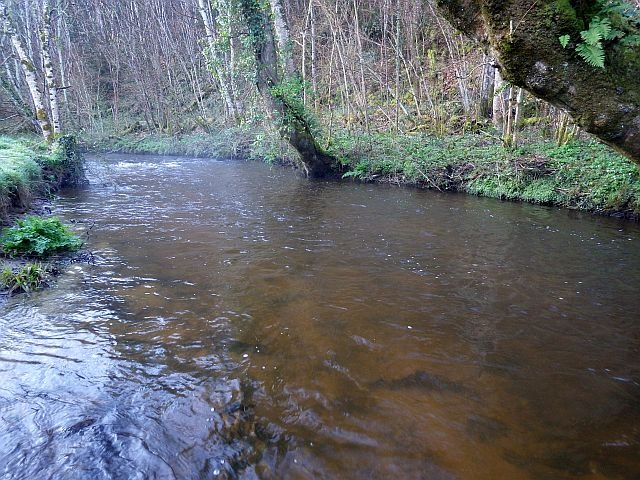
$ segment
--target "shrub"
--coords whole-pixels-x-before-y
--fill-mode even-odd
[[[81,247],[82,243],[79,238],[70,232],[56,217],[46,218],[35,216],[29,216],[16,222],[17,226],[4,229],[0,238],[0,244],[4,252],[13,255],[17,254],[30,256],[43,257],[60,251],[76,251]]]

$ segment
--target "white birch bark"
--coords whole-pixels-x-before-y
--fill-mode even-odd
[[[504,99],[505,95],[504,81],[500,72],[499,68],[495,68],[494,71],[495,76],[494,83],[494,90],[492,110],[492,118],[494,126],[501,131],[504,131],[505,105]]]
[[[269,0],[269,4],[270,4],[274,29],[280,58],[286,75],[292,75],[295,71],[295,67],[293,61],[292,48],[289,31],[284,17],[280,0]]]
[[[10,19],[6,5],[4,1],[0,0],[0,24],[7,35],[18,58],[26,81],[35,110],[35,116],[44,138],[48,142],[53,141],[53,133],[47,110],[44,101],[43,95],[39,88],[34,64],[28,55]]]
[[[49,104],[51,112],[51,121],[54,135],[59,135],[61,131],[59,107],[58,104],[58,88],[55,76],[50,52],[51,40],[51,9],[49,4],[49,0],[43,0],[43,22],[40,36],[41,46],[41,52],[44,69],[45,81],[49,97]]]
[[[518,137],[518,126],[520,122],[522,110],[522,106],[524,90],[522,88],[518,88],[517,94],[515,102],[515,110],[512,128],[512,138],[511,147],[517,147]]]
[[[198,0],[198,7],[205,29],[210,56],[212,73],[215,79],[217,80],[220,87],[220,92],[227,108],[228,113],[235,119],[239,119],[235,103],[232,98],[229,87],[216,62],[218,58],[216,44],[216,38],[212,20],[210,16],[210,7],[209,0]]]
[[[315,41],[316,33],[315,17],[313,5],[313,0],[311,0],[309,6],[310,10],[311,36],[311,77],[313,96],[314,104],[314,108],[316,112],[319,106],[318,91],[318,87],[316,65],[316,45]]]

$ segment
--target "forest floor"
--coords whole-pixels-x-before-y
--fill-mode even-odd
[[[520,147],[508,149],[493,137],[480,133],[439,137],[426,134],[355,134],[343,130],[334,134],[326,149],[338,159],[339,174],[345,179],[415,186],[444,191],[452,191],[507,200],[554,206],[638,220],[640,216],[640,170],[634,163],[594,140],[577,140],[559,147],[553,141],[536,136],[524,139]],[[275,134],[247,127],[236,127],[209,133],[195,133],[180,135],[131,135],[122,137],[84,136],[83,147],[89,151],[185,155],[191,156],[263,160],[272,163],[295,164],[295,153],[280,142]]]

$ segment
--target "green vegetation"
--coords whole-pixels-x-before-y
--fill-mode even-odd
[[[0,135],[0,220],[5,217],[12,207],[24,207],[28,205],[34,195],[46,193],[56,190],[62,186],[80,183],[84,178],[82,159],[78,154],[73,137],[61,137],[49,148],[40,138],[28,137],[11,138]]]
[[[9,266],[5,266],[0,273],[0,289],[6,290],[10,294],[23,292],[28,293],[42,286],[45,282],[48,273],[46,267],[39,263],[28,263],[15,270]]]
[[[640,34],[638,27],[640,16],[637,9],[627,2],[622,0],[598,0],[589,23],[588,29],[580,31],[580,42],[575,45],[575,51],[589,66],[605,69],[605,47],[608,43],[620,40],[620,45],[633,48],[640,45]],[[571,37],[568,33],[559,37],[560,43],[564,49],[569,45]],[[574,19],[576,11],[569,7],[573,12]]]
[[[419,135],[377,134],[370,141],[363,137],[356,138],[343,133],[335,138],[331,149],[340,159],[345,171],[342,177],[371,181],[411,184],[445,191],[456,191],[503,199],[592,211],[597,213],[623,215],[637,218],[640,214],[640,170],[631,161],[615,153],[605,146],[594,141],[573,141],[560,147],[547,141],[530,141],[517,149],[506,149],[486,136],[479,134],[450,136],[443,139]]]
[[[0,215],[13,205],[22,205],[27,203],[36,183],[40,180],[41,167],[36,159],[39,155],[34,144],[26,140],[20,139],[11,139],[0,136],[0,190]]]
[[[173,155],[182,155],[196,157],[210,157],[232,159],[244,159],[266,161],[272,163],[294,164],[295,153],[288,144],[283,143],[277,132],[244,125],[216,130],[206,133],[193,133],[178,135],[128,135],[116,137],[112,136],[108,137],[85,134],[83,138],[83,147],[91,151]]]
[[[337,130],[329,143],[328,151],[339,159],[342,177],[346,179],[411,185],[445,191],[453,191],[502,199],[590,211],[601,214],[640,218],[640,171],[634,163],[596,141],[573,140],[562,146],[538,136],[524,139],[518,149],[506,149],[493,137],[482,132],[438,137],[425,133],[404,134],[393,132],[368,135]],[[270,163],[294,163],[295,153],[274,134],[239,126],[209,134],[192,134],[176,137],[166,136],[124,137],[116,139],[94,137],[88,147],[99,151],[114,151],[265,160]]]
[[[49,256],[54,253],[78,250],[83,243],[63,225],[57,217],[44,218],[36,216],[29,216],[17,221],[15,227],[5,228],[0,236],[0,245],[4,253],[11,255],[19,255],[41,257]]]

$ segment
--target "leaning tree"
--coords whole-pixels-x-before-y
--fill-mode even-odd
[[[436,0],[440,9],[453,25],[463,32],[491,46],[494,51],[503,77],[513,84],[524,88],[534,95],[568,112],[579,125],[634,161],[640,164],[640,8],[637,2],[613,0]]]

